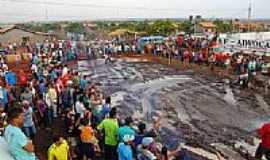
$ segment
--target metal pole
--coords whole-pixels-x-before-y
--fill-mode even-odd
[[[45,14],[45,20],[48,21],[48,13],[47,4],[46,0],[44,0]]]
[[[248,10],[248,30],[250,33],[251,29],[251,17],[252,7],[250,2]]]

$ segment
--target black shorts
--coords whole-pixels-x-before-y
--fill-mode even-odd
[[[93,159],[94,157],[94,145],[90,143],[81,143],[81,153],[83,157],[84,155],[88,158]]]

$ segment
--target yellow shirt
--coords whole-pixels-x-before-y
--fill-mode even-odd
[[[69,147],[66,141],[67,140],[63,140],[63,143],[59,146],[58,147],[55,143],[51,145],[48,151],[48,160],[68,160]]]
[[[53,102],[57,102],[57,93],[55,89],[54,88],[50,88],[48,92],[49,96]]]

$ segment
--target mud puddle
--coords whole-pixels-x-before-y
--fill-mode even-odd
[[[100,61],[96,63],[92,62],[85,66],[93,69],[91,74],[95,75],[93,80],[99,82],[101,87],[108,95],[112,95],[113,105],[120,108],[120,116],[133,116],[134,119],[146,121],[151,125],[155,116],[160,115],[162,116],[160,133],[162,142],[173,149],[181,143],[185,145],[188,150],[204,159],[217,159],[219,154],[222,158],[234,160],[251,159],[257,144],[243,143],[250,139],[257,140],[253,131],[260,127],[263,123],[270,120],[269,113],[269,106],[268,102],[263,96],[250,93],[245,93],[234,87],[229,86],[226,80],[211,77],[196,75],[191,71],[187,72],[182,72],[156,64],[135,62],[127,60],[123,61],[118,61],[112,66],[106,66]],[[81,72],[87,72],[86,68]]]

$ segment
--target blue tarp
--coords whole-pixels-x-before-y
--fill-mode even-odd
[[[148,37],[143,37],[138,40],[138,47],[140,51],[143,51],[144,50],[144,46],[149,42],[159,43],[163,43],[164,41],[164,37],[162,36],[152,36]]]

